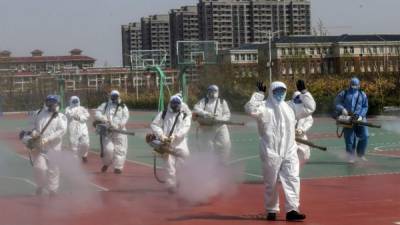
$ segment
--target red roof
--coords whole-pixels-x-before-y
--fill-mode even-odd
[[[86,56],[77,55],[75,56],[45,56],[25,57],[10,57],[3,61],[9,63],[39,63],[44,62],[42,63],[49,62],[69,62],[74,61],[72,62],[81,61],[93,62],[97,61],[93,58]]]

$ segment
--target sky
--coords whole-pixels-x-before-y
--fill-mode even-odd
[[[0,50],[10,50],[14,56],[25,56],[35,49],[42,49],[46,55],[64,55],[74,48],[79,48],[84,51],[85,55],[91,56],[97,59],[97,66],[120,66],[122,62],[121,49],[121,36],[120,25],[138,21],[141,17],[153,14],[167,13],[170,9],[179,7],[183,5],[195,5],[199,0],[0,0]],[[398,11],[400,7],[400,0],[311,0],[312,6],[312,20],[314,26],[320,19],[331,35],[347,33],[351,34],[400,33],[398,22],[400,18]]]

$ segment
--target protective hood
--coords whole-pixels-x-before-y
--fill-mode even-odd
[[[355,91],[359,90],[360,88],[360,81],[357,77],[353,77],[350,82],[350,90]]]
[[[116,90],[112,90],[110,94],[110,101],[114,103],[119,103],[117,104],[121,103],[120,92]],[[117,102],[113,101],[114,98],[118,98]]]
[[[212,99],[210,100],[214,100],[218,98],[219,96],[219,89],[217,85],[210,85],[207,89],[207,98]]]
[[[287,86],[282,82],[278,81],[271,83],[269,91],[269,96],[268,94],[267,102],[269,102],[275,105],[278,105],[285,101],[279,102],[274,98],[273,93],[274,90],[279,88],[283,88],[287,90]]]
[[[80,100],[78,96],[73,96],[70,98],[70,102],[69,103],[71,107],[76,107],[80,106]]]
[[[294,99],[300,95],[301,95],[301,92],[297,91],[296,90],[293,94],[292,99]]]
[[[171,97],[168,105],[168,109],[172,112],[175,112],[180,111],[183,101],[182,95],[179,93],[177,94],[176,94],[172,96]]]
[[[302,102],[300,98],[301,92],[297,91],[293,93],[292,99],[293,103],[297,104],[301,104]]]

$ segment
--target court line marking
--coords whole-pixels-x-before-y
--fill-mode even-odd
[[[400,158],[400,155],[394,155],[388,154],[384,155],[386,154],[372,153],[367,153],[367,155],[375,156],[380,157],[395,158]]]
[[[89,185],[90,184],[95,187],[101,190],[102,191],[111,191],[107,188],[102,186],[95,183],[91,181],[89,181]],[[17,153],[15,153],[17,156],[28,161],[30,160],[29,158],[23,155],[21,155]],[[38,184],[34,183],[36,187],[38,186],[36,185]]]
[[[153,168],[153,165],[151,164],[145,163],[138,161],[127,159],[125,161],[140,165],[146,167]],[[95,151],[91,150],[89,151],[92,153],[98,155],[99,155],[101,154]],[[162,167],[157,167],[157,169],[162,169]]]
[[[335,176],[320,177],[306,178],[301,178],[301,180],[315,180],[332,179],[338,179],[356,177],[366,177],[373,176],[390,175],[400,175],[400,172],[383,172],[381,173],[361,174],[355,175]],[[253,177],[259,178],[263,178],[263,176],[258,174],[248,173],[244,173],[247,175]]]
[[[324,177],[306,178],[301,178],[301,180],[313,180],[330,179],[340,179],[344,178],[359,177],[379,176],[388,175],[400,175],[400,172],[380,172],[382,173],[377,173],[361,174],[355,175],[337,176],[330,176]]]
[[[388,175],[396,175],[400,174],[400,172],[383,172],[381,173],[361,174],[352,175],[338,176],[317,177],[309,178],[301,178],[301,180],[313,180],[332,179],[344,178],[359,177],[371,176]],[[145,163],[132,160],[126,160],[126,161],[143,166],[153,168],[153,165]],[[252,173],[244,172],[244,174],[249,176],[259,178],[263,178],[263,176],[261,175]],[[99,155],[99,153],[92,150],[90,151],[93,153]],[[157,168],[162,169],[161,167],[157,167]],[[378,155],[381,156],[383,155]]]
[[[27,183],[33,186],[33,187],[37,188],[37,184],[35,183],[31,180],[27,178],[18,177],[10,176],[0,176],[0,179],[8,179],[22,181]]]

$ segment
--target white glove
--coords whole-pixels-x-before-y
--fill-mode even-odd
[[[160,138],[162,142],[164,142],[168,140],[169,138],[165,135],[163,133],[163,136],[162,134]]]
[[[301,129],[296,129],[296,131],[295,131],[297,136],[300,136],[304,134],[304,131]]]
[[[176,138],[176,135],[172,135],[169,139],[172,144]]]
[[[358,119],[358,121],[362,121],[363,120],[362,116],[359,116]]]
[[[40,134],[37,130],[33,130],[31,133],[31,137],[33,138],[37,138],[41,135]]]
[[[47,144],[48,143],[48,139],[44,138],[41,138],[40,141],[40,145],[43,146]]]
[[[342,115],[347,116],[348,116],[348,111],[344,108],[343,107],[342,114]]]
[[[213,119],[214,117],[214,115],[210,113],[207,112],[204,116],[206,117],[204,118]]]

